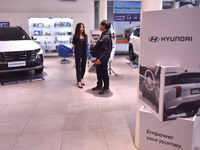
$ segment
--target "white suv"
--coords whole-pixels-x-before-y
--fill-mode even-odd
[[[165,86],[164,105],[164,119],[165,121],[169,115],[176,114],[185,113],[187,117],[194,116],[198,112],[200,105],[200,72],[189,72],[185,71],[187,72],[177,73],[172,73],[166,74],[165,81]]]
[[[25,31],[20,27],[0,27],[0,73],[6,72],[21,71],[30,70],[34,70],[36,74],[37,73],[41,73],[42,72],[44,67],[43,64],[43,51],[41,47],[33,41]]]
[[[129,59],[133,61],[135,60],[135,59],[139,54],[139,50],[140,36],[140,27],[136,27],[132,33],[129,38]]]

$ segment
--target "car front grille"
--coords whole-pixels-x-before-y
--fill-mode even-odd
[[[20,61],[26,61],[30,60],[35,59],[37,54],[40,50],[41,49],[36,49],[38,50],[26,51],[10,52],[0,52],[0,62],[5,62]]]

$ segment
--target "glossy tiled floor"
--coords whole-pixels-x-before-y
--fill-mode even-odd
[[[111,93],[104,96],[99,96],[97,92],[94,92],[90,89],[96,85],[96,73],[88,73],[88,67],[85,77],[85,82],[86,86],[82,89],[78,89],[76,85],[74,58],[71,57],[72,62],[69,64],[60,64],[56,62],[61,59],[58,57],[53,57],[45,58],[45,65],[46,67],[42,75],[45,79],[44,81],[40,81],[6,86],[0,86],[0,150],[136,150],[134,145],[135,123],[137,88],[137,79],[138,69],[133,69],[125,63],[128,62],[125,55],[123,56],[116,56],[112,65],[112,68],[119,76],[111,75],[110,80],[110,85]],[[22,72],[24,73],[6,74],[1,74],[0,79],[1,81],[34,77],[34,72]],[[196,145],[200,147],[200,139],[196,138]],[[199,130],[197,134],[200,138]]]

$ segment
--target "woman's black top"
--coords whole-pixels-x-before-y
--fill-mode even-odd
[[[74,35],[73,38],[73,42],[71,43],[75,45],[75,50],[74,51],[75,55],[83,56],[87,56],[87,39],[83,38],[85,39],[79,39],[81,38]]]
[[[85,41],[84,39],[80,39],[80,43],[81,51],[81,56],[83,56],[87,53],[86,50],[85,46],[86,48]]]

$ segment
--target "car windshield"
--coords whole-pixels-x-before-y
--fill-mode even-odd
[[[134,35],[138,37],[140,37],[140,28],[136,28],[134,31]]]
[[[0,41],[4,41],[17,40],[31,40],[29,36],[27,35],[25,31],[19,28],[15,27],[0,27]]]
[[[168,85],[179,84],[183,84],[196,83],[200,83],[200,73],[183,73],[185,74],[170,76],[166,76],[165,80],[165,84],[166,86]]]

